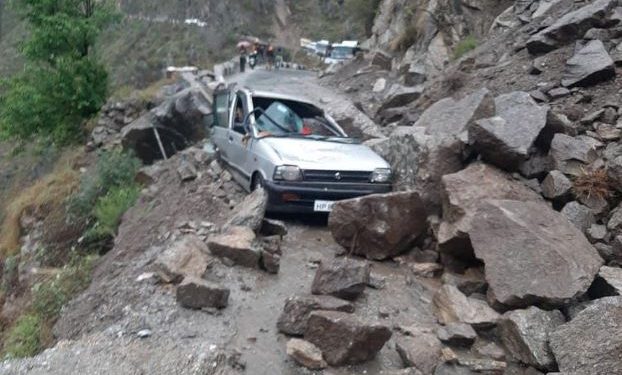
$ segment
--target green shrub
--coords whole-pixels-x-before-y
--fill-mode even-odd
[[[99,232],[112,235],[115,235],[122,215],[135,203],[139,195],[140,191],[137,185],[126,187],[116,187],[112,189],[104,196],[99,199],[96,205],[93,213],[97,221],[96,227]]]
[[[70,210],[72,214],[81,217],[85,217],[89,216],[99,197],[108,193],[108,191],[116,187],[134,186],[134,178],[141,165],[141,161],[130,152],[126,152],[114,150],[100,153],[94,172],[83,176],[78,194],[73,197],[70,202]]]
[[[50,280],[36,284],[32,288],[34,310],[42,320],[49,322],[55,321],[62,307],[75,295],[87,287],[90,282],[92,270],[96,256],[75,256],[73,260],[60,271],[55,277]]]
[[[13,325],[7,334],[4,346],[4,351],[5,355],[11,358],[17,358],[33,356],[39,352],[42,348],[40,336],[42,324],[39,316],[35,314],[27,314],[29,315],[24,315]]]
[[[454,59],[458,59],[468,52],[476,48],[478,44],[477,40],[474,36],[470,35],[464,39],[457,44],[454,49]]]

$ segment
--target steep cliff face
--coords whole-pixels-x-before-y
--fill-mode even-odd
[[[479,0],[386,0],[380,4],[378,15],[375,20],[371,36],[367,43],[371,49],[380,49],[399,55],[397,62],[399,70],[410,70],[419,72],[429,76],[434,76],[441,72],[448,62],[454,58],[454,48],[467,38],[478,39],[485,37],[496,17],[511,5],[513,1]]]

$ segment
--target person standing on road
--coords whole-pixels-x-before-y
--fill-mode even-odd
[[[275,57],[274,48],[272,45],[273,44],[269,44],[267,48],[266,54],[267,60],[267,66],[268,70],[272,70],[273,64],[274,66],[274,61]]]
[[[240,72],[243,73],[245,72],[246,58],[246,50],[245,48],[241,48],[240,51],[240,60],[239,58],[240,66]]]

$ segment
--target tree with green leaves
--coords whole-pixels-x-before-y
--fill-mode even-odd
[[[117,18],[114,8],[106,0],[13,0],[11,5],[15,7],[29,25],[29,36],[20,47],[27,61],[22,72],[9,80],[2,82],[0,101],[0,135],[25,140],[35,136],[48,137],[57,142],[64,143],[79,140],[83,134],[82,130],[85,120],[97,113],[106,99],[108,87],[108,77],[103,65],[99,63],[94,55],[93,46],[101,30],[108,24]]]

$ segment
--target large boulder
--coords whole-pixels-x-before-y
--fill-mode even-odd
[[[530,53],[537,53],[548,52],[582,37],[590,28],[600,26],[605,24],[607,15],[617,4],[618,0],[597,0],[586,5],[557,19],[554,23],[535,34],[527,42],[527,48]]]
[[[177,283],[186,277],[202,277],[208,267],[209,259],[209,252],[205,243],[196,235],[186,235],[177,240],[162,253],[157,258],[154,265],[156,273],[163,282],[170,283]]]
[[[370,141],[366,144],[384,158],[391,165],[393,173],[393,187],[395,191],[413,190],[418,192],[428,212],[433,213],[440,211],[440,199],[439,188],[441,177],[446,174],[454,173],[462,169],[462,144],[457,140],[449,138],[441,138],[425,134],[425,127],[403,126],[395,129],[389,137]]]
[[[317,310],[346,312],[350,313],[354,312],[354,306],[349,302],[335,297],[324,295],[310,295],[306,296],[294,296],[287,299],[284,306],[283,311],[277,321],[277,327],[280,332],[291,335],[303,335],[306,329],[310,313]]]
[[[209,238],[207,244],[209,249],[213,255],[229,259],[235,264],[252,268],[258,268],[261,255],[261,250],[255,237],[255,234],[251,228],[243,226],[232,226],[224,233],[219,235],[215,235]]]
[[[598,156],[593,145],[589,143],[582,138],[572,137],[560,133],[555,135],[551,143],[550,156],[554,164],[554,168],[565,174],[576,176],[580,175],[583,171],[585,166],[595,161]]]
[[[251,228],[253,231],[258,232],[262,226],[268,200],[267,192],[263,189],[257,189],[243,199],[236,207],[230,219],[225,224],[223,227],[225,230],[230,227],[235,226],[245,226]]]
[[[560,372],[570,374],[622,374],[622,334],[620,326],[622,319],[622,297],[606,297],[592,302],[589,306],[578,313],[576,317],[550,334],[550,345],[559,366]]]
[[[406,367],[416,367],[423,375],[433,375],[436,367],[440,360],[442,344],[434,334],[426,332],[418,332],[413,336],[405,336],[399,337],[396,341],[396,348],[403,362]]]
[[[327,363],[334,366],[361,363],[373,358],[390,338],[393,332],[387,327],[377,323],[364,321],[348,313],[329,311],[317,311],[311,313],[304,338],[320,348]]]
[[[399,84],[393,84],[385,95],[381,105],[376,113],[381,113],[381,112],[390,108],[401,107],[411,103],[420,97],[423,92],[423,85],[414,86],[414,87],[403,86]]]
[[[496,311],[489,307],[485,301],[466,296],[454,286],[450,285],[444,285],[438,290],[433,299],[433,303],[435,307],[438,320],[445,325],[452,323],[465,323],[470,325],[477,329],[484,328],[490,328],[496,324],[500,316]]]
[[[499,325],[502,341],[512,356],[521,362],[544,370],[553,370],[555,367],[555,359],[549,347],[549,334],[559,326],[565,323],[564,315],[559,310],[545,311],[533,306],[524,310],[516,310],[505,313],[500,320]]]
[[[450,97],[442,99],[435,103],[426,110],[415,124],[417,126],[426,128],[426,133],[435,136],[452,136],[456,137],[467,130],[470,125],[475,121],[479,119],[491,117],[495,115],[495,106],[494,99],[488,89],[483,88],[459,100],[456,100]]]
[[[349,258],[339,258],[329,261],[322,261],[316,272],[311,289],[312,293],[316,295],[329,295],[350,300],[354,300],[364,291],[365,287],[369,282],[370,268],[367,262],[360,261]]]
[[[583,234],[564,217],[544,203],[509,200],[488,200],[480,205],[468,232],[476,257],[484,262],[486,279],[489,285],[488,295],[494,302],[513,307],[522,307],[537,303],[549,306],[559,306],[572,301],[583,295],[592,283],[603,261],[596,250],[587,240]]]
[[[397,193],[380,194],[340,201],[335,204],[329,217],[328,224],[334,239],[348,251],[354,254],[362,255],[370,259],[380,260],[395,256],[409,248],[415,239],[425,232],[427,215],[419,194],[415,192],[395,192]]]
[[[485,199],[509,199],[525,201],[538,201],[543,200],[538,194],[520,182],[514,180],[502,171],[482,163],[475,163],[460,172],[443,176],[442,180],[443,216],[444,221],[440,225],[437,236],[439,245],[439,250],[443,253],[468,260],[472,260],[472,251],[468,235],[470,224],[479,204]]]
[[[579,50],[575,54],[572,58],[567,61],[565,70],[561,84],[566,87],[585,86],[589,86],[611,78],[615,76],[615,67],[614,62],[607,52],[603,43],[599,40],[592,40]]]

